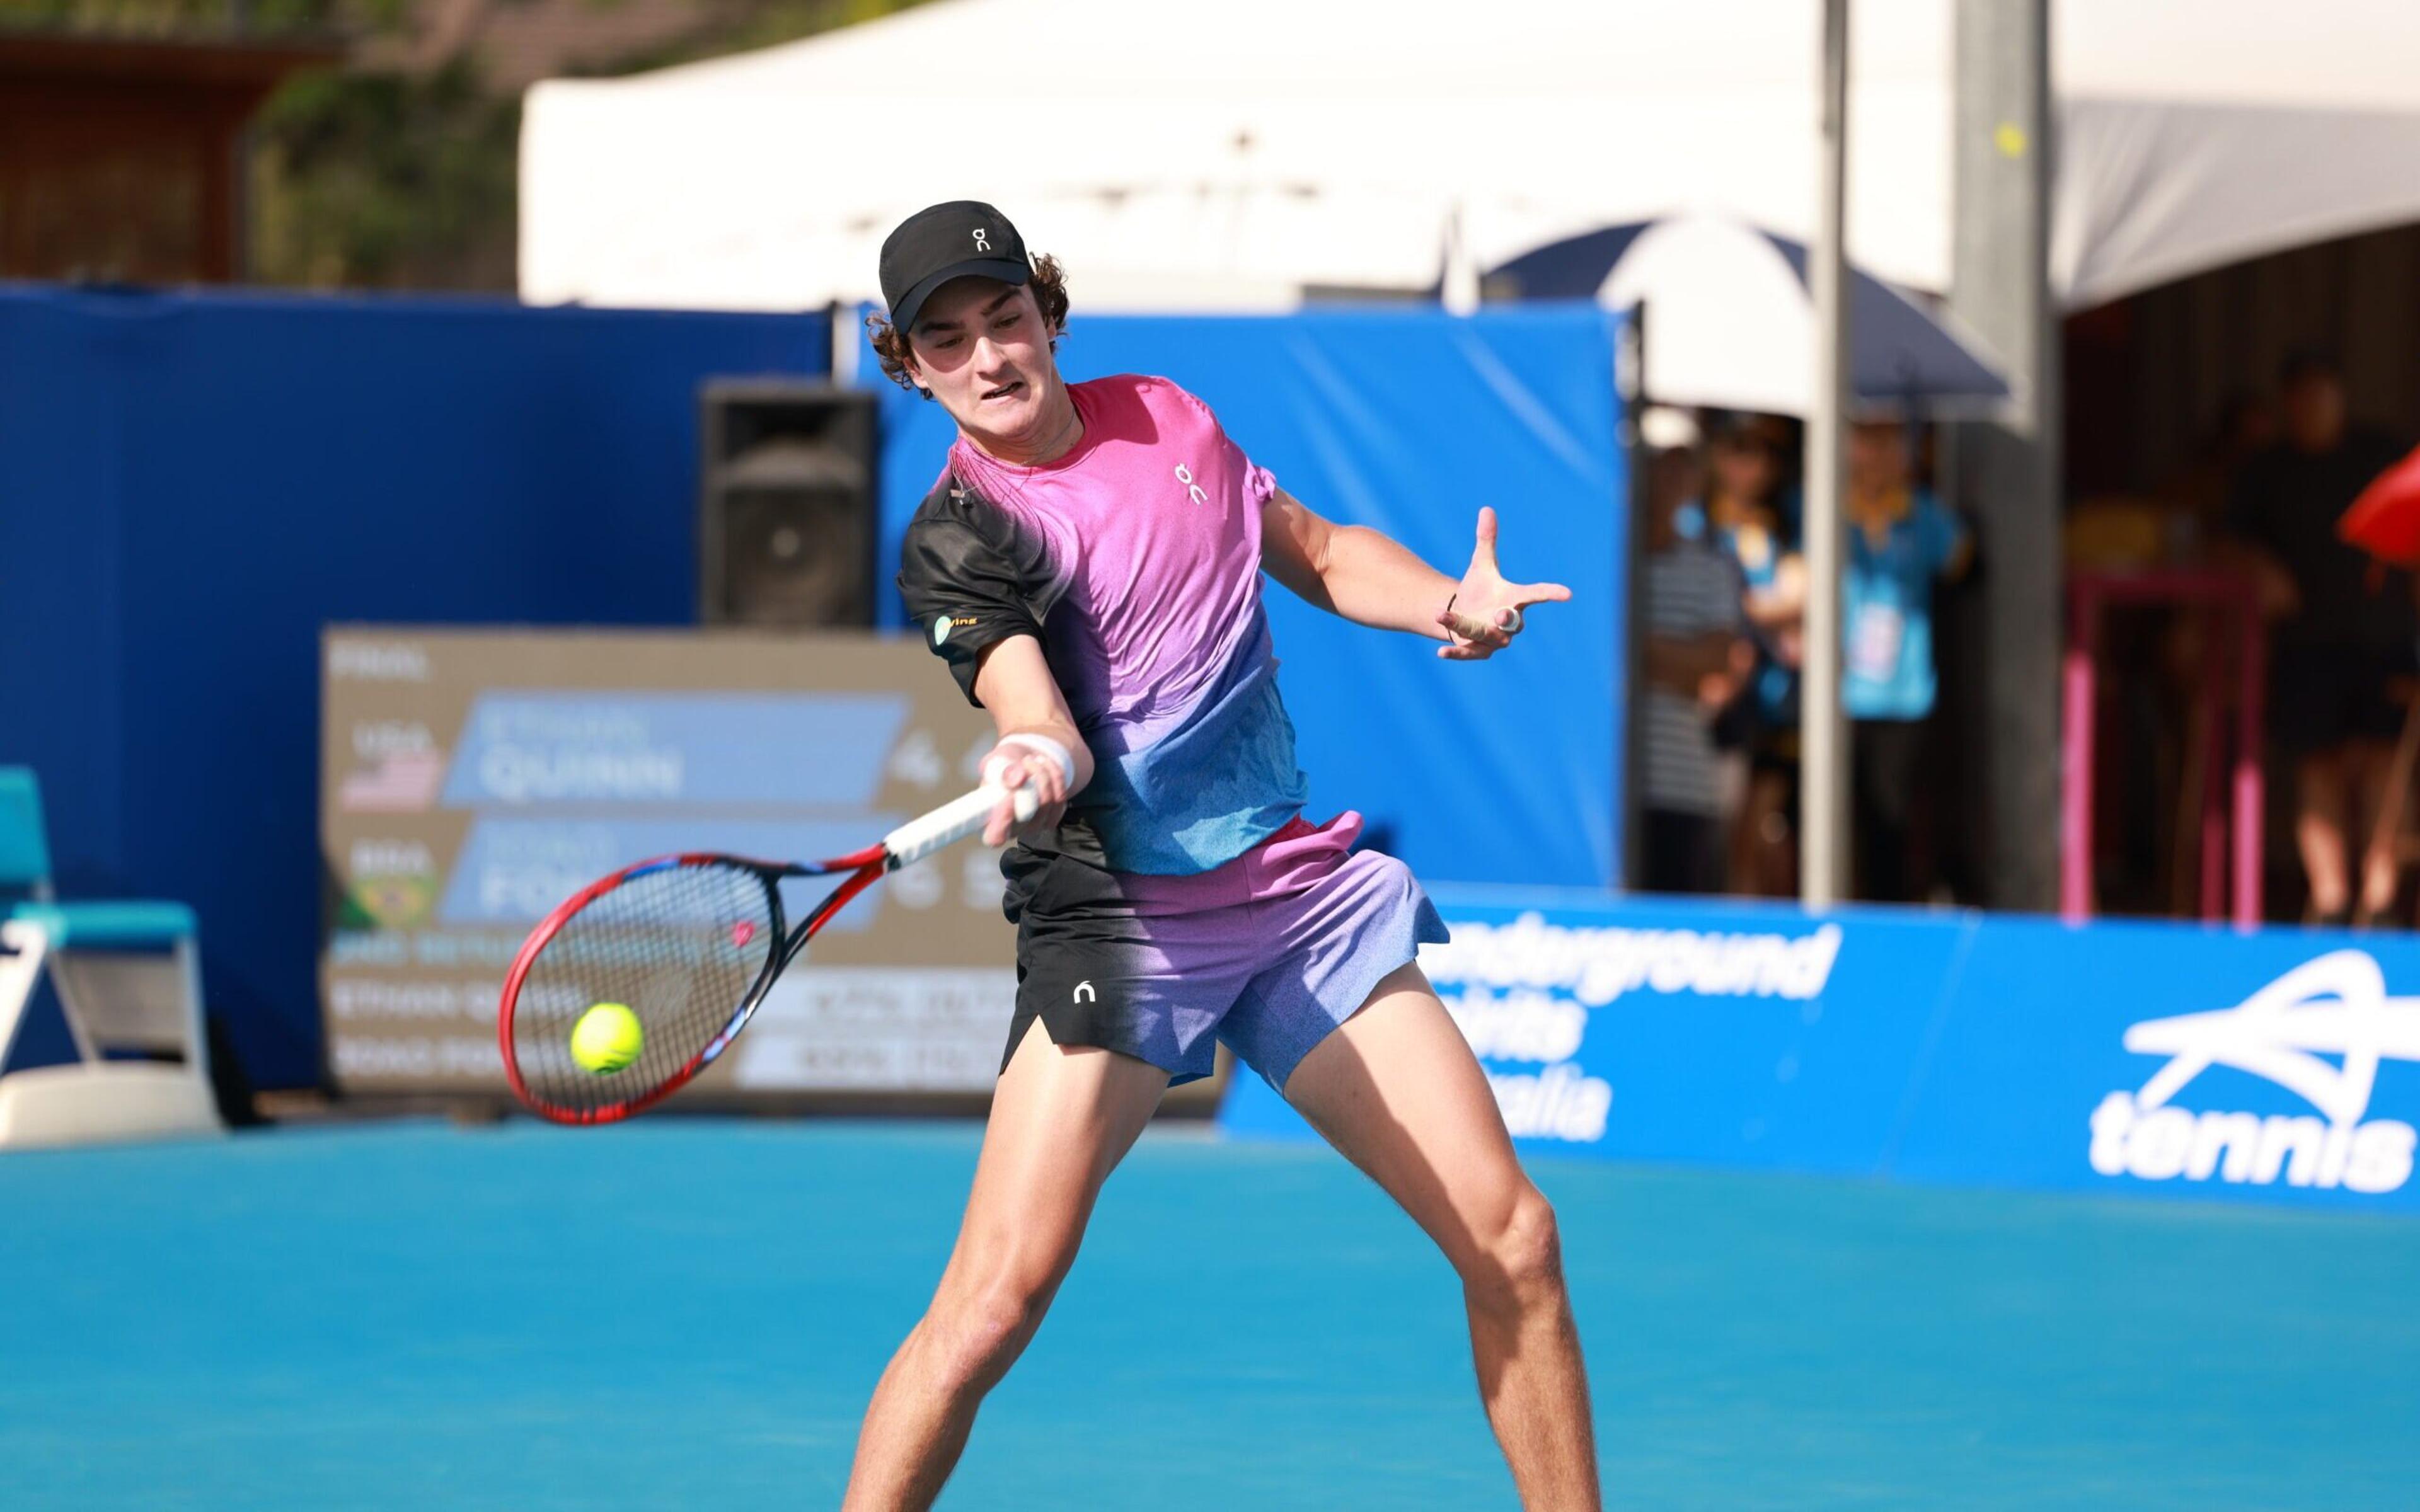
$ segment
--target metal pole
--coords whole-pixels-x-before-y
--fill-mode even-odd
[[[1848,889],[1850,735],[1840,701],[1842,638],[1840,587],[1845,547],[1840,502],[1843,486],[1843,428],[1848,370],[1844,244],[1849,0],[1825,0],[1823,19],[1823,136],[1819,220],[1807,264],[1816,317],[1816,361],[1807,438],[1805,542],[1807,579],[1801,708],[1801,895],[1806,907],[1824,910],[1844,900]]]
[[[2057,313],[2049,290],[2048,259],[2053,119],[2048,73],[2052,0],[1956,0],[1956,85],[1951,310],[2005,361],[2015,396],[2000,416],[1959,427],[1960,497],[1978,524],[1984,646],[1970,674],[1984,680],[1981,728],[1962,731],[1983,764],[1982,865],[1989,906],[2043,912],[2062,903],[2061,827],[2046,821],[2060,803],[2062,593],[2059,501],[2061,406]],[[2088,855],[2064,863],[2089,870]]]
[[[1617,859],[1620,886],[1637,889],[1643,882],[1643,779],[1646,738],[1644,713],[1649,696],[1645,675],[1648,621],[1644,611],[1648,535],[1645,520],[1652,504],[1652,459],[1642,427],[1648,401],[1644,378],[1650,306],[1641,301],[1621,325],[1616,355],[1616,390],[1621,409],[1621,440],[1628,464],[1622,557],[1623,625],[1621,645],[1623,695],[1620,704],[1618,735],[1621,759],[1620,803],[1621,853]]]
[[[1443,238],[1440,291],[1442,308],[1449,314],[1466,316],[1475,313],[1481,305],[1481,275],[1470,252],[1461,202],[1456,200],[1449,210]]]

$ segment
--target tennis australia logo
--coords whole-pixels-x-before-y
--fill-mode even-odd
[[[2234,1008],[2138,1022],[2122,1038],[2128,1052],[2168,1058],[2137,1091],[2111,1091],[2091,1114],[2088,1160],[2102,1176],[2320,1188],[2379,1194],[2402,1188],[2412,1173],[2416,1134],[2405,1120],[2366,1118],[2381,1061],[2420,1061],[2420,997],[2389,997],[2378,962],[2362,950],[2333,951],[2289,971]],[[2214,1065],[2265,1079],[2300,1098],[2322,1117],[2180,1108],[2170,1102]]]

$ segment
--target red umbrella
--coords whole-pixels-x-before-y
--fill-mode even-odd
[[[2391,566],[2420,567],[2420,450],[2416,450],[2373,480],[2339,519],[2338,536]],[[2389,849],[2401,830],[2402,814],[2416,764],[2420,764],[2420,697],[2412,697],[2390,770],[2385,800],[2376,819],[2371,843],[2375,848]]]
[[[2420,568],[2420,450],[2416,450],[2370,483],[2340,519],[2337,528],[2339,536],[2391,565]]]

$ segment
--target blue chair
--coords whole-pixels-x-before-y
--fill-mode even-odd
[[[77,1062],[0,1074],[0,1149],[218,1133],[222,1128],[209,1086],[194,914],[180,903],[55,901],[38,783],[31,769],[0,766],[0,1068],[40,981],[50,980],[79,1055]]]

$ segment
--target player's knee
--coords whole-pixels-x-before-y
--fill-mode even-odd
[[[1526,1185],[1494,1232],[1483,1236],[1477,1253],[1464,1270],[1465,1285],[1475,1304],[1493,1312],[1516,1312],[1558,1300],[1563,1286],[1559,1227],[1552,1206],[1541,1193]]]
[[[942,1381],[950,1391],[986,1389],[1007,1371],[1038,1323],[1039,1308],[1015,1296],[994,1294],[974,1298],[938,1312],[929,1322]]]
[[[929,1322],[940,1358],[943,1375],[955,1386],[988,1387],[1014,1362],[1038,1327],[1051,1291],[1047,1281],[1002,1266],[937,1301]]]

